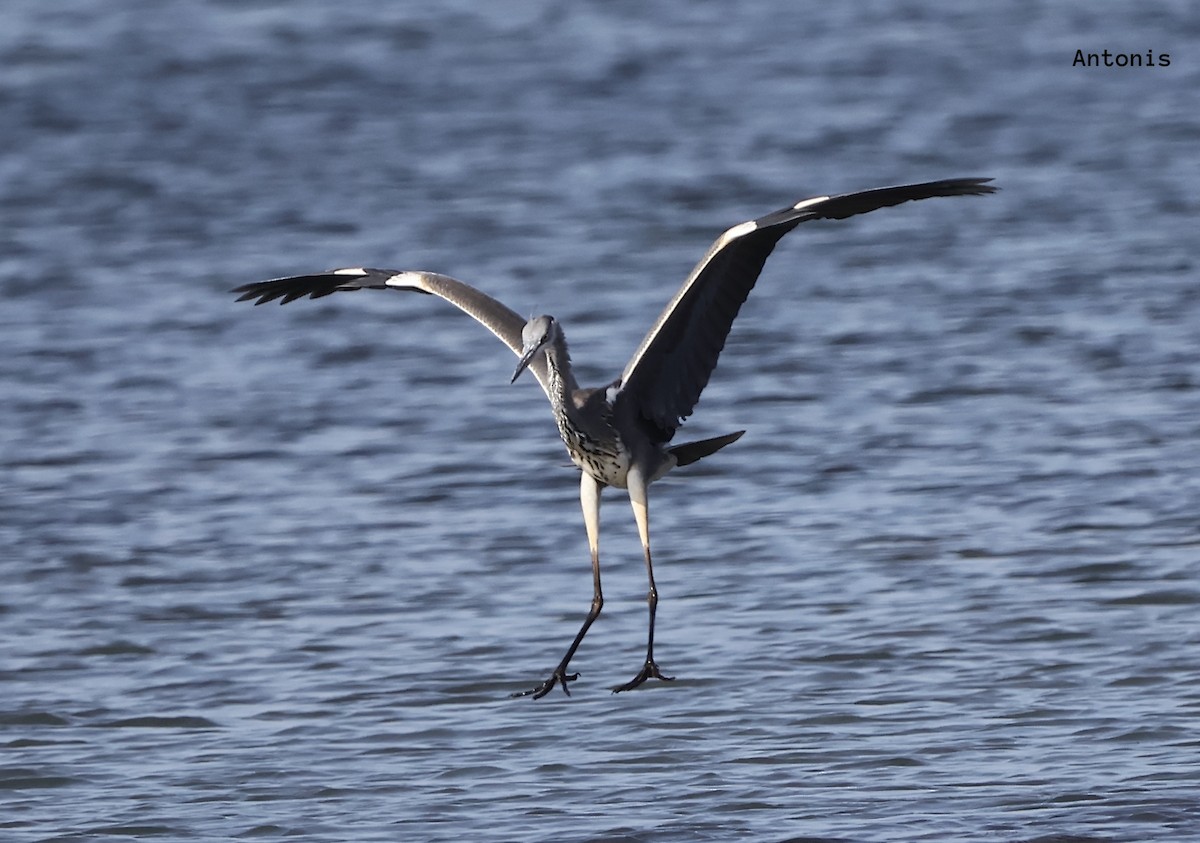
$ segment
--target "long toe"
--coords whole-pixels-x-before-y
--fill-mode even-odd
[[[639,686],[649,679],[652,678],[664,681],[673,681],[674,677],[664,675],[656,663],[652,660],[647,660],[640,671],[631,681],[613,688],[613,693],[617,693],[630,690]]]
[[[534,688],[511,694],[511,698],[531,696],[536,700],[541,698],[550,692],[556,684],[560,684],[565,694],[570,697],[568,682],[574,681],[579,678],[579,673],[567,674],[560,668],[553,672],[550,677]]]

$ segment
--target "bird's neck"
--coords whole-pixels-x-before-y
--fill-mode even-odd
[[[573,406],[573,393],[579,388],[573,372],[567,344],[560,330],[557,335],[544,349],[549,377],[551,401],[558,410]]]

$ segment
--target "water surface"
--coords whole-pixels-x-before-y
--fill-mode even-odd
[[[671,14],[632,3],[454,2],[426,11],[364,3],[8,1],[0,19],[0,600],[0,830],[10,840],[232,839],[395,840],[1185,840],[1198,829],[1200,300],[1194,227],[1200,186],[1196,15],[1186,3],[946,7],[924,2],[832,6],[695,4]],[[585,613],[592,589],[575,479],[533,380],[507,386],[514,360],[484,330],[436,300],[371,292],[257,310],[233,303],[228,287],[274,275],[358,264],[441,270],[480,285],[521,312],[552,312],[564,323],[584,382],[612,379],[668,297],[720,229],[806,196],[910,180],[994,175],[996,197],[932,201],[795,231],[776,250],[685,435],[697,438],[747,428],[738,445],[653,487],[652,514],[660,595],[658,660],[677,681],[611,696],[638,668],[645,627],[644,573],[627,501],[610,492],[604,510],[605,612],[579,652],[573,697],[509,700],[549,672]],[[1168,68],[1072,69],[1075,49],[1170,53]]]

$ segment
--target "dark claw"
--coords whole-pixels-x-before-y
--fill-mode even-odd
[[[566,695],[570,696],[568,682],[578,680],[580,673],[566,674],[561,667],[553,672],[549,678],[536,687],[528,690],[511,694],[510,698],[518,698],[531,695],[535,700],[541,698],[550,692],[556,684],[561,684],[562,689]]]
[[[613,693],[617,693],[630,690],[637,687],[642,684],[648,679],[653,678],[665,681],[673,681],[674,677],[666,676],[662,674],[657,664],[652,660],[648,659],[637,675],[629,682],[613,688]]]

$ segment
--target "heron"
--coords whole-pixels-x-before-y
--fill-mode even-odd
[[[282,305],[307,295],[314,300],[336,292],[374,289],[413,292],[439,297],[477,320],[519,358],[510,384],[528,369],[545,392],[567,453],[580,471],[580,498],[591,561],[593,598],[583,622],[562,659],[542,683],[511,696],[542,698],[557,685],[569,696],[569,684],[579,678],[568,666],[604,606],[599,551],[600,492],[608,486],[628,491],[648,577],[648,634],[644,661],[633,679],[612,689],[614,693],[634,689],[650,679],[672,681],[659,667],[654,656],[655,617],[658,599],[650,545],[648,487],[673,469],[698,462],[741,438],[743,431],[677,445],[670,444],[683,421],[690,416],[713,372],[733,322],[780,238],[802,223],[815,220],[839,220],[913,200],[994,193],[990,178],[957,178],[879,188],[833,196],[816,196],[727,229],[716,239],[662,311],[618,377],[606,386],[581,389],[574,376],[563,326],[551,315],[537,315],[527,319],[477,288],[439,272],[352,267],[244,284],[230,291],[259,305],[278,299]]]

